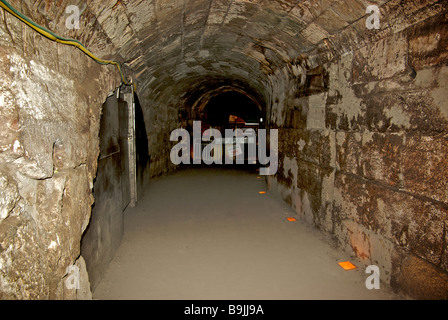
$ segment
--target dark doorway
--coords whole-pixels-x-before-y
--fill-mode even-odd
[[[86,262],[92,290],[96,287],[121,243],[124,230],[124,212],[127,207],[135,204],[133,185],[141,195],[145,181],[145,176],[148,172],[149,165],[148,142],[143,114],[138,98],[135,94],[125,88],[120,92],[116,92],[109,96],[103,106],[100,124],[100,151],[96,178],[94,179],[93,193],[95,201],[92,207],[90,223],[83,236],[81,244],[81,253]]]
[[[259,123],[262,116],[259,106],[251,99],[242,93],[235,91],[230,91],[218,95],[210,99],[209,103],[204,108],[203,112],[209,125],[215,127],[230,128],[229,123],[229,117],[233,116],[237,117],[246,123]]]

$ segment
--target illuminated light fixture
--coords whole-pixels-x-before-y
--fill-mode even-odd
[[[266,194],[266,191],[260,191],[259,194]]]
[[[351,262],[347,261],[343,262],[340,262],[338,263],[343,269],[347,271],[347,270],[351,270],[356,269],[356,265],[355,267]]]
[[[297,221],[297,219],[292,217],[288,217],[287,220],[291,222]]]

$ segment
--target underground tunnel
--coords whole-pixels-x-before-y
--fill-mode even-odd
[[[278,134],[277,151],[278,167],[275,173],[261,177],[268,194],[279,198],[301,224],[330,239],[340,251],[356,260],[360,270],[374,264],[381,272],[381,285],[408,299],[448,299],[448,87],[448,3],[443,0],[175,0],[62,1],[0,0],[0,120],[0,299],[90,299],[123,241],[126,213],[149,198],[153,184],[190,169],[175,165],[169,156],[175,143],[169,137],[176,129],[191,131],[198,120],[204,129],[252,128]],[[223,164],[220,178],[232,177]],[[198,179],[193,174],[186,182]],[[194,214],[185,209],[183,215]]]

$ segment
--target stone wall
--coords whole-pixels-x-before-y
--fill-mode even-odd
[[[448,163],[446,157],[448,150],[448,85],[447,72],[448,46],[447,12],[433,6],[408,7],[409,12],[404,14],[396,3],[392,2],[381,8],[384,14],[395,18],[401,12],[400,20],[390,19],[380,32],[370,32],[373,37],[348,36],[349,29],[344,30],[351,43],[311,55],[300,63],[307,77],[314,76],[314,93],[302,82],[302,89],[296,86],[302,80],[295,75],[271,78],[274,84],[272,98],[274,110],[271,127],[279,129],[279,172],[268,180],[271,189],[277,191],[296,211],[300,217],[332,236],[341,247],[367,265],[373,264],[381,267],[381,280],[410,297],[426,299],[448,299],[448,285],[447,225],[448,217]]]
[[[120,84],[120,77],[113,66],[100,66],[75,48],[56,44],[39,35],[8,14],[0,13],[0,64],[2,79],[0,83],[0,119],[2,124],[0,135],[0,299],[67,299],[91,297],[85,263],[80,254],[81,237],[88,224],[93,201],[92,190],[99,151],[99,142],[98,138],[101,107],[109,92]],[[13,5],[21,9],[30,17],[47,26],[46,15],[53,16],[45,7],[34,8],[31,2],[12,1]],[[68,266],[78,265],[82,282],[80,290],[67,289]],[[56,20],[50,23],[58,23],[63,36],[67,36],[67,30],[63,28],[65,20]]]

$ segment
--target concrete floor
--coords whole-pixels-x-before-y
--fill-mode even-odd
[[[351,258],[331,245],[317,230],[298,221],[290,222],[285,218],[296,215],[286,204],[271,194],[258,194],[266,188],[266,184],[255,173],[207,168],[205,169],[183,170],[173,175],[153,180],[136,208],[128,209],[125,213],[125,232],[122,244],[102,280],[93,293],[95,299],[121,299],[182,300],[186,299],[201,300],[279,300],[322,299],[401,299],[382,286],[380,290],[367,290],[364,282],[368,276],[363,268],[345,272],[337,263]]]

